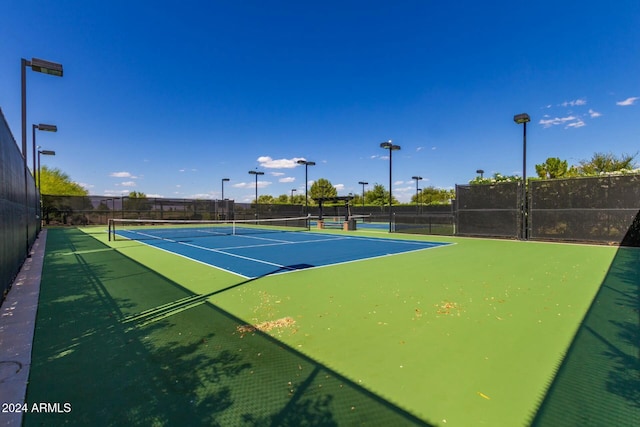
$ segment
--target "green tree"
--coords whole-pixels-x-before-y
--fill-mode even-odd
[[[88,191],[77,183],[73,182],[67,174],[56,168],[50,169],[46,166],[42,166],[39,179],[41,194],[52,195],[77,196],[88,196]]]
[[[265,194],[258,196],[258,203],[263,205],[266,204],[273,204],[275,200],[273,196]]]
[[[322,197],[337,197],[337,192],[336,188],[332,185],[330,181],[324,178],[320,178],[312,184],[309,190],[309,195],[311,199],[316,199]],[[304,196],[303,199],[304,202]]]
[[[540,178],[545,179],[552,179],[559,178],[567,176],[569,171],[568,162],[557,157],[548,157],[544,163],[535,165],[536,172]]]
[[[375,183],[373,189],[365,192],[365,204],[380,206],[384,206],[389,204],[389,191],[387,191],[383,185]],[[392,197],[392,204],[399,204],[395,197]]]
[[[289,202],[290,204],[299,205],[304,205],[305,199],[304,194],[295,194],[294,193],[293,198],[289,198]]]
[[[412,196],[411,203],[415,204],[416,203],[428,205],[439,204],[437,205],[445,204],[449,204],[451,199],[455,199],[455,190],[451,189],[441,189],[431,186],[424,188],[417,196],[415,195]]]
[[[493,184],[503,182],[510,182],[521,181],[522,177],[516,175],[512,175],[506,176],[498,172],[497,172],[490,178],[483,178],[477,177],[469,181],[469,184]]]
[[[151,210],[152,206],[145,193],[135,191],[131,191],[128,196],[128,197],[123,200],[123,210],[130,211],[146,211]]]
[[[289,204],[291,201],[291,199],[289,195],[285,194],[281,194],[281,195],[274,199],[274,203],[279,204]]]
[[[590,160],[582,160],[577,168],[583,175],[596,175],[601,173],[616,172],[622,170],[630,170],[636,168],[635,159],[638,153],[633,155],[623,154],[619,157],[618,157],[611,153],[600,153],[596,152]]]

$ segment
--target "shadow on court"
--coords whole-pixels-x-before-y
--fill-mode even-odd
[[[239,333],[237,327],[247,323],[205,301],[208,297],[223,290],[204,296],[195,295],[175,283],[75,229],[50,229],[48,233],[27,402],[71,403],[71,413],[25,413],[24,425],[195,425],[258,426],[428,425],[422,421],[317,362],[262,333]],[[249,280],[232,286],[245,285]]]
[[[640,416],[640,248],[620,247],[608,272],[569,349],[548,392],[532,422],[533,426],[636,426]]]

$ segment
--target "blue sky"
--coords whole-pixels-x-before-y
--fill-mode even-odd
[[[414,174],[424,178],[420,185],[450,188],[474,178],[479,167],[487,174],[522,174],[522,127],[513,123],[513,115],[527,111],[532,120],[527,129],[527,175],[535,175],[534,165],[557,156],[575,164],[596,152],[635,153],[640,149],[640,8],[638,0],[505,2],[431,1],[180,1],[7,0],[0,15],[0,107],[20,145],[20,58],[40,58],[64,64],[63,79],[27,71],[28,142],[31,148],[31,124],[57,124],[58,134],[38,132],[37,144],[58,154],[42,158],[43,164],[61,169],[95,195],[121,195],[137,190],[151,196],[220,198],[221,178],[228,178],[224,196],[241,202],[253,200],[255,180],[247,171],[260,169],[259,194],[304,193],[305,170],[294,161],[303,158],[317,163],[309,169],[309,179],[327,178],[337,187],[340,195],[362,191],[358,181],[388,185],[389,160],[379,143],[390,139],[403,148],[393,154],[393,193],[401,201],[408,201],[415,192]]]

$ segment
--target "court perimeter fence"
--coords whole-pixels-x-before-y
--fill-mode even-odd
[[[423,206],[409,205],[393,206],[393,231],[403,233],[489,237],[514,239],[523,238],[523,228],[528,240],[583,242],[640,246],[640,174],[628,175],[529,181],[524,199],[521,182],[456,186],[456,198],[451,204]],[[148,219],[198,219],[205,220],[298,217],[306,215],[305,205],[235,203],[230,200],[208,200],[88,196],[84,197],[45,196],[43,200],[45,222],[49,224],[66,224],[75,225],[106,224],[109,218]],[[342,204],[324,206],[322,215],[326,220],[340,223],[347,215],[365,215],[370,222],[389,223],[389,206],[352,205],[348,209]],[[309,215],[319,215],[318,206],[309,205]]]
[[[39,196],[32,174],[26,167],[24,159],[12,134],[1,109],[0,110],[0,288],[2,292],[0,299],[1,303],[28,255],[29,251],[35,240],[40,227],[39,214]]]

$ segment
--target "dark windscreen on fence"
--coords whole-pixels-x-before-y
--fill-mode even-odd
[[[414,212],[406,210],[399,210],[394,216],[394,231],[399,233],[416,234],[451,235],[455,235],[455,217],[453,209],[453,205],[439,205],[431,206],[416,206]]]
[[[39,227],[39,197],[32,174],[25,166],[25,161],[7,124],[3,114],[0,109],[0,303],[11,285],[37,235]]]
[[[456,192],[457,214],[456,234],[460,235],[515,238],[519,236],[521,228],[521,186],[520,182],[509,182],[511,183],[464,185],[456,185]]]
[[[108,219],[117,218],[167,220],[173,219],[214,220],[233,219],[234,202],[230,200],[208,200],[186,199],[114,197],[92,196],[67,196],[43,195],[43,215],[45,224],[82,225],[107,224]]]
[[[531,239],[543,240],[586,241],[613,243],[637,246],[640,234],[638,216],[640,209],[640,175],[596,177],[534,181],[530,182],[530,207],[529,218]]]

